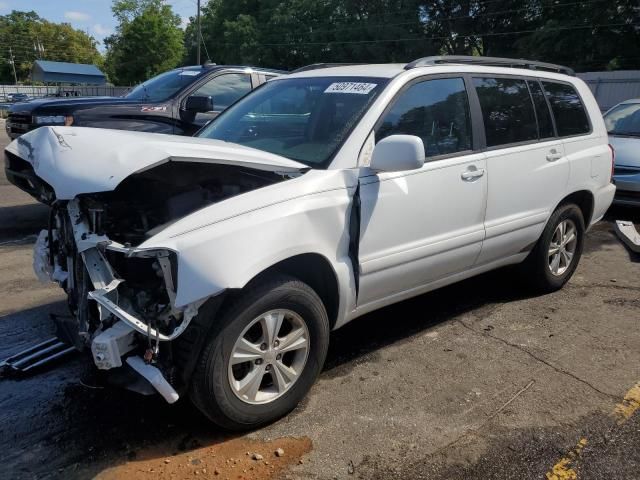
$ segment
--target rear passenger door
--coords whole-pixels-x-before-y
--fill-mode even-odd
[[[539,237],[552,210],[566,192],[570,172],[562,142],[555,134],[553,119],[539,80],[508,76],[474,75],[472,80],[479,103],[485,131],[488,178],[488,193],[485,220],[486,238],[477,264],[484,264],[519,254],[530,250]]]

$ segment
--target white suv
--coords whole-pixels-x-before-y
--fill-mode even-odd
[[[522,263],[532,284],[546,293],[562,287],[575,271],[582,252],[585,230],[602,218],[613,199],[612,156],[603,119],[588,87],[565,67],[526,61],[471,57],[431,57],[400,65],[315,66],[268,82],[225,111],[194,138],[70,127],[43,127],[20,137],[6,149],[7,178],[52,207],[51,223],[35,245],[35,264],[38,275],[58,282],[68,293],[73,320],[62,329],[79,348],[90,346],[94,363],[101,369],[138,372],[170,402],[186,394],[213,421],[229,429],[250,429],[285,415],[304,397],[321,371],[331,331],[372,310],[505,265]]]

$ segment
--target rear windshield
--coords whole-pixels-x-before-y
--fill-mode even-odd
[[[338,149],[367,109],[383,89],[389,79],[365,77],[310,77],[277,80],[268,82],[233,105],[200,132],[196,136],[236,143],[272,153],[303,163],[313,168],[326,168]]]
[[[632,103],[628,104],[618,105],[607,113],[604,118],[608,133],[612,135],[631,136],[640,136],[640,103]]]

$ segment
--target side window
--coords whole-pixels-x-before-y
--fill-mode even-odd
[[[534,104],[538,122],[539,136],[542,139],[552,137],[554,137],[554,133],[551,115],[547,102],[545,99],[542,89],[537,81],[532,81],[528,80],[527,83],[529,87]]]
[[[557,131],[559,136],[570,136],[590,133],[590,128],[588,118],[583,105],[579,96],[573,87],[567,84],[544,81],[543,86],[549,100],[555,119]]]
[[[223,110],[240,98],[248,93],[251,89],[251,82],[250,75],[237,73],[230,73],[217,76],[201,86],[198,90],[191,94],[193,96],[211,96],[213,99],[214,109],[217,111]]]
[[[496,146],[538,139],[536,119],[534,114],[533,105],[525,80],[510,78],[474,78],[473,81],[480,101],[486,136],[487,147]]]
[[[421,138],[424,143],[426,156],[430,157],[468,150],[472,149],[471,125],[468,101],[464,82],[461,77],[429,80],[414,84],[401,94],[390,109],[384,116],[375,133],[376,141],[394,134],[404,134],[415,135]]]

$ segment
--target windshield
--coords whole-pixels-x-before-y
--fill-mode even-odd
[[[640,136],[640,103],[631,103],[619,105],[606,114],[604,118],[608,133],[613,135],[634,136]]]
[[[286,79],[269,82],[232,106],[201,131],[197,136],[236,143],[283,156],[315,168],[326,168],[339,147],[377,95],[382,91],[388,80],[380,78],[356,77],[311,77],[305,78]]]
[[[124,97],[129,99],[142,101],[155,102],[167,100],[180,90],[190,84],[202,73],[202,69],[182,69],[178,70],[172,70],[156,76],[137,86]]]

